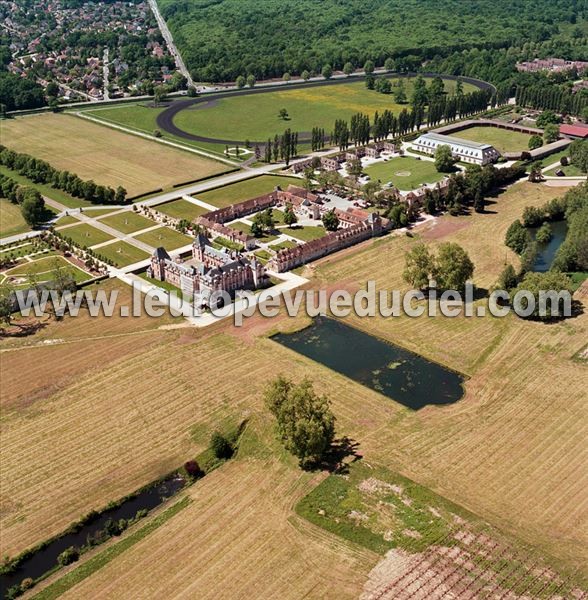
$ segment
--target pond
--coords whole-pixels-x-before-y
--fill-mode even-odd
[[[545,244],[538,244],[538,251],[533,264],[532,270],[536,272],[545,272],[549,270],[552,264],[558,249],[565,239],[568,227],[566,220],[550,222],[552,236],[551,240]],[[532,237],[535,238],[538,227],[531,230]]]
[[[458,373],[428,360],[417,354],[368,334],[331,318],[322,317],[314,319],[312,325],[300,331],[288,334],[281,333],[273,336],[273,340],[344,375],[365,386],[370,388],[411,409],[417,410],[429,405],[439,405],[452,403],[461,399],[464,393],[463,387],[464,377]]]
[[[87,544],[88,540],[97,536],[104,530],[107,521],[111,520],[115,522],[121,519],[132,520],[140,510],[150,511],[181,490],[186,483],[184,479],[176,475],[168,478],[152,486],[140,491],[123,502],[118,507],[104,510],[88,523],[79,527],[77,531],[65,534],[52,540],[44,547],[34,552],[27,558],[23,560],[13,572],[0,576],[0,598],[4,598],[8,589],[15,585],[19,585],[24,578],[37,579],[58,565],[58,557],[63,551],[72,546],[79,548]]]

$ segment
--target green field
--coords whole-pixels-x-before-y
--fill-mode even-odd
[[[163,226],[161,227],[134,237],[138,240],[155,248],[159,247],[163,247],[168,250],[172,250],[190,244],[194,239],[168,227]]]
[[[198,105],[178,113],[174,120],[177,126],[188,132],[221,139],[237,139],[263,142],[288,128],[300,132],[310,132],[314,126],[324,127],[327,131],[331,130],[336,119],[349,120],[352,115],[358,112],[368,113],[371,117],[377,111],[381,112],[388,108],[397,114],[406,106],[395,103],[394,96],[367,90],[363,81],[346,84],[311,86],[300,89],[282,90],[259,94],[240,96],[211,101],[209,108]],[[285,121],[278,116],[278,111],[284,107],[288,112],[289,118]],[[410,80],[405,80],[405,90],[410,98],[412,84]],[[451,92],[455,86],[454,81],[445,81],[446,91]],[[470,92],[471,86],[465,86]]]
[[[61,256],[42,256],[30,262],[26,262],[7,270],[1,275],[2,279],[0,283],[9,282],[16,287],[24,287],[29,286],[32,275],[37,283],[41,283],[50,280],[56,269],[61,268],[67,268],[74,278],[76,282],[80,283],[91,278],[89,274],[75,266],[71,263]]]
[[[132,211],[126,211],[99,219],[101,223],[103,223],[123,233],[130,233],[151,227],[157,224],[156,222]]]
[[[296,247],[298,244],[295,242],[288,240],[285,241],[277,244],[270,245],[270,249],[271,249],[277,252],[278,251],[284,249],[290,249]]]
[[[299,178],[288,177],[282,176],[264,175],[215,189],[197,195],[198,199],[220,208],[227,206],[263,195],[273,191],[277,185],[285,189],[289,184],[300,185],[303,181]]]
[[[25,221],[22,215],[20,207],[16,204],[11,203],[9,200],[2,198],[0,201],[0,237],[6,237],[30,231],[30,227]]]
[[[564,172],[565,176],[572,177],[586,175],[580,168],[572,164],[571,164],[564,167],[562,166],[555,167],[544,173],[549,176],[555,176],[555,171],[560,169]],[[551,163],[551,160],[544,159],[542,163]]]
[[[528,143],[531,136],[527,134],[516,131],[512,131],[495,127],[475,126],[456,132],[454,136],[464,139],[476,142],[489,144],[493,146],[501,153],[508,152],[515,152],[524,150],[528,150]]]
[[[446,175],[437,171],[433,162],[426,160],[419,160],[415,158],[406,156],[391,159],[386,162],[380,162],[368,167],[364,169],[365,174],[369,175],[372,180],[380,180],[383,185],[391,181],[395,186],[401,190],[409,190],[414,189],[425,183],[434,183],[442,179]]]
[[[149,258],[149,254],[127,242],[117,240],[109,244],[101,247],[94,252],[99,258],[103,257],[109,259],[118,267],[123,267]]]
[[[60,227],[77,223],[79,222],[79,219],[71,215],[67,215],[60,217],[55,223],[55,227],[59,228]]]
[[[118,106],[110,108],[105,108],[82,111],[89,115],[106,123],[110,123],[124,126],[151,135],[158,127],[156,121],[157,117],[165,108],[164,106],[158,107],[153,107],[138,103],[130,103],[123,106]],[[162,139],[171,141],[189,147],[206,150],[217,154],[224,157],[224,146],[218,144],[194,141],[175,136],[162,130]],[[231,169],[227,164],[227,170]],[[248,158],[247,155],[242,158]]]
[[[112,236],[90,225],[85,223],[60,230],[60,234],[65,237],[69,238],[77,245],[84,247],[89,247],[112,240]]]
[[[305,242],[320,238],[326,235],[327,231],[323,227],[315,226],[295,226],[291,228],[286,228],[279,230],[290,236]]]
[[[154,206],[153,209],[177,219],[186,219],[191,221],[208,212],[209,210],[184,199],[180,199]]]

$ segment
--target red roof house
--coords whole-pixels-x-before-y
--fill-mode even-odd
[[[588,125],[581,124],[577,124],[573,125],[562,124],[560,127],[560,133],[565,136],[574,138],[579,139],[583,139],[588,138]]]

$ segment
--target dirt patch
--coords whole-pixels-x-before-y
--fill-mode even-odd
[[[441,239],[470,226],[471,221],[464,218],[444,217],[434,220],[432,225],[422,233],[424,239],[431,240]]]

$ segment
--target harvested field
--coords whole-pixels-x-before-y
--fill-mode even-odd
[[[161,595],[174,588],[185,599],[204,594],[274,597],[357,597],[379,557],[293,515],[293,506],[322,480],[300,472],[277,442],[261,400],[266,379],[282,371],[296,380],[309,375],[318,391],[331,397],[339,434],[353,438],[365,460],[402,474],[472,512],[511,537],[522,539],[565,569],[586,569],[586,538],[578,524],[586,520],[587,457],[582,445],[586,435],[584,365],[577,357],[586,347],[587,312],[575,319],[547,325],[511,318],[349,319],[349,323],[470,375],[461,402],[414,412],[261,336],[271,330],[300,327],[307,319],[258,319],[238,332],[223,322],[203,332],[188,329],[142,333],[146,323],[127,319],[64,319],[29,337],[9,340],[2,345],[41,344],[46,339],[72,339],[71,354],[83,354],[96,337],[122,335],[137,340],[135,348],[103,366],[92,352],[80,375],[69,375],[62,354],[52,359],[63,385],[30,406],[19,400],[45,394],[42,380],[12,377],[6,401],[16,398],[16,408],[2,417],[1,555],[14,554],[58,532],[81,515],[139,487],[197,454],[220,423],[249,416],[261,425],[253,429],[240,457],[189,490],[195,502],[155,532],[69,592],[69,597],[117,597],[142,597],[147,589]],[[519,183],[488,207],[491,212],[456,218],[469,226],[451,229],[428,243],[451,240],[464,246],[476,265],[475,282],[483,288],[493,285],[507,260],[516,259],[503,245],[504,231],[528,204],[541,204],[562,190]],[[389,236],[316,263],[313,287],[358,289],[370,278],[386,289],[402,289],[403,253],[415,240]],[[9,350],[11,369],[20,372],[30,367],[32,349]],[[148,319],[150,328],[164,322]]]
[[[113,187],[120,185],[126,188],[130,197],[161,188],[168,188],[175,184],[198,179],[226,171],[227,167],[223,164],[99,125],[71,115],[46,113],[46,114],[11,119],[3,123],[3,143],[12,149],[46,160],[56,168],[70,171],[85,179],[93,179],[96,183]]]
[[[275,461],[245,459],[233,462],[212,473],[190,490],[192,503],[175,518],[94,575],[70,590],[63,598],[89,598],[100,588],[102,598],[141,597],[147,588],[154,597],[166,595],[172,585],[176,598],[271,598],[298,599],[304,597],[358,598],[366,571],[375,561],[372,553],[350,548],[315,532],[304,522],[292,516],[291,505],[316,483],[317,478]]]

